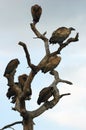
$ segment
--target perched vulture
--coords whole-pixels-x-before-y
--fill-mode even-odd
[[[52,71],[53,69],[57,67],[57,66],[60,62],[61,61],[61,57],[59,56],[53,56],[49,58],[49,60],[42,69],[43,74],[44,73],[47,73],[48,71]]]
[[[60,46],[63,42],[63,41],[67,39],[73,29],[74,31],[75,29],[71,27],[69,28],[63,27],[61,27],[59,28],[53,32],[51,37],[49,41],[51,43],[49,44],[54,44],[58,43]]]
[[[18,59],[14,59],[10,61],[6,67],[4,74],[4,75],[6,78],[8,73],[9,74],[13,73],[16,69],[19,63],[20,63]]]
[[[18,77],[19,83],[23,92],[24,89],[24,86],[26,81],[28,77],[28,75],[24,74],[23,74]],[[30,85],[28,85],[28,88],[26,92],[26,98],[24,99],[29,100],[31,95],[32,95],[32,90]]]
[[[53,94],[52,95],[53,91],[53,87],[46,87],[44,88],[40,91],[39,96],[37,102],[39,106],[42,102],[44,102],[48,101],[48,100]]]
[[[18,78],[20,86],[21,84],[22,89],[23,89],[25,81],[27,80],[28,75],[24,74],[20,75]]]
[[[14,92],[12,88],[8,88],[8,93],[7,91],[6,95],[9,99],[16,94],[15,91]]]
[[[32,16],[34,25],[35,24],[38,22],[39,22],[40,17],[42,13],[42,9],[39,5],[35,4],[35,5],[31,7],[31,12]]]
[[[17,94],[16,93],[11,87],[9,87],[7,92],[6,95],[8,98],[9,100],[11,98],[12,99],[11,103],[15,103]],[[19,86],[20,85],[16,82],[15,84],[17,88]]]

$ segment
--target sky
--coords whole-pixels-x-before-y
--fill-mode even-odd
[[[79,35],[79,41],[72,43],[61,51],[61,57],[62,59],[59,65],[56,69],[59,72],[60,78],[68,80],[73,83],[72,87],[66,84],[60,83],[57,86],[61,94],[64,93],[71,93],[71,95],[62,98],[59,102],[54,108],[47,111],[40,116],[34,119],[35,124],[34,126],[34,130],[39,130],[37,129],[46,130],[82,130],[86,130],[86,81],[85,83],[86,77],[86,42],[85,36],[86,32],[86,0],[71,0],[73,1],[67,0],[14,0],[0,0],[0,61],[1,59],[0,68],[0,107],[1,105],[0,114],[0,128],[8,124],[21,120],[21,118],[18,112],[12,111],[13,104],[10,103],[10,100],[7,99],[6,94],[8,88],[7,83],[7,79],[3,75],[6,66],[11,59],[18,58],[20,62],[20,64],[17,69],[15,77],[16,82],[18,76],[24,73],[29,74],[31,68],[26,68],[28,67],[25,55],[23,49],[18,44],[19,40],[27,44],[28,49],[31,56],[31,60],[33,64],[37,65],[44,56],[45,54],[44,44],[42,40],[38,39],[34,39],[35,35],[32,31],[30,27],[30,23],[32,22],[31,10],[31,6],[35,4],[39,4],[42,8],[42,15],[39,23],[36,24],[37,29],[43,34],[47,30],[46,38],[50,38],[53,31],[59,27],[63,26],[68,27],[73,27],[77,30],[70,35],[74,37],[78,31]],[[42,88],[50,85],[53,81],[53,77],[47,73],[44,75],[43,73],[39,72],[34,79],[32,83],[32,89],[33,93],[32,98],[30,102],[26,102],[26,106],[28,110],[34,110],[39,107],[36,102],[38,97],[39,92]],[[55,51],[58,47],[57,43],[56,45],[50,45],[51,52]],[[13,128],[20,130],[23,128],[19,125],[17,125]]]

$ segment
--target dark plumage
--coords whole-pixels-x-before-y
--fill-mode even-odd
[[[18,59],[14,59],[12,60],[7,64],[4,74],[4,75],[6,78],[8,73],[9,74],[13,73],[16,69],[19,63],[20,63]]]
[[[18,77],[19,83],[21,87],[22,91],[24,91],[24,86],[26,81],[28,77],[28,75],[24,74],[23,74]],[[30,85],[28,83],[28,88],[26,94],[26,98],[24,99],[29,100],[30,100],[30,98],[32,94],[32,90]]]
[[[57,66],[60,62],[61,61],[61,57],[59,56],[53,56],[49,58],[49,60],[42,69],[42,72],[47,73],[48,71],[52,71],[53,69],[57,67]]]
[[[43,102],[49,101],[48,100],[53,94],[52,95],[53,91],[53,87],[46,87],[44,88],[40,91],[39,96],[37,102],[39,105]]]
[[[67,39],[73,29],[74,31],[75,29],[71,27],[69,28],[65,27],[61,27],[57,29],[53,32],[51,37],[49,41],[51,43],[49,44],[54,44],[58,43],[60,46],[63,42],[63,41]]]
[[[11,98],[12,99],[11,103],[15,103],[16,99],[16,95],[17,97],[15,90],[14,92],[13,88],[9,87],[7,92],[6,95],[8,98],[9,100]],[[15,85],[17,85],[14,87],[18,87],[19,85],[16,81]]]
[[[12,90],[12,88],[8,88],[8,93],[7,91],[6,95],[9,99],[16,94],[15,91]]]
[[[33,20],[33,22],[35,25],[38,21],[39,22],[40,17],[42,13],[42,9],[41,6],[40,6],[36,4],[35,5],[31,7],[31,12]]]
[[[24,74],[20,75],[18,78],[20,86],[21,84],[22,89],[23,89],[25,81],[27,80],[28,75]]]

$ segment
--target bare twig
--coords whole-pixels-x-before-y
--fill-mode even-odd
[[[69,80],[64,80],[59,77],[59,73],[55,70],[54,70],[49,73],[53,75],[54,75],[55,80],[54,81],[50,86],[52,86],[52,84],[55,84],[56,85],[60,82],[66,83],[70,85],[72,85],[72,82],[68,81]]]
[[[16,122],[15,122],[5,126],[2,128],[0,130],[3,130],[9,128],[14,125],[20,124],[24,123],[22,121],[18,121]]]
[[[61,98],[64,96],[71,95],[71,93],[65,93],[67,94],[62,94],[58,97]]]
[[[31,66],[31,63],[30,54],[29,54],[27,49],[26,44],[20,41],[18,44],[23,47],[23,48],[26,53],[25,52],[26,56],[28,65]]]
[[[51,54],[50,53],[48,42],[48,38],[45,37],[46,32],[43,33],[45,34],[41,34],[37,29],[36,27],[32,22],[30,25],[32,30],[35,34],[37,37],[38,38],[42,39],[44,42],[46,54],[47,55]]]
[[[48,39],[42,34],[37,30],[36,26],[32,23],[30,25],[32,30],[38,38],[43,39],[41,40],[46,41],[47,40],[48,42]]]
[[[77,33],[75,37],[76,38],[70,38],[58,48],[58,50],[50,54],[53,55],[60,54],[61,50],[72,42],[75,42],[79,40],[78,37],[79,37],[79,33]]]
[[[30,67],[33,71],[36,71],[36,66],[31,63],[30,55],[28,51],[25,43],[21,42],[18,43],[18,44],[23,47],[24,50],[26,55],[27,62]]]

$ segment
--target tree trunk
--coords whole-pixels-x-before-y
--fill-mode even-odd
[[[33,124],[34,126],[33,119],[31,118],[27,119],[24,119],[23,122],[23,130],[33,130]]]

